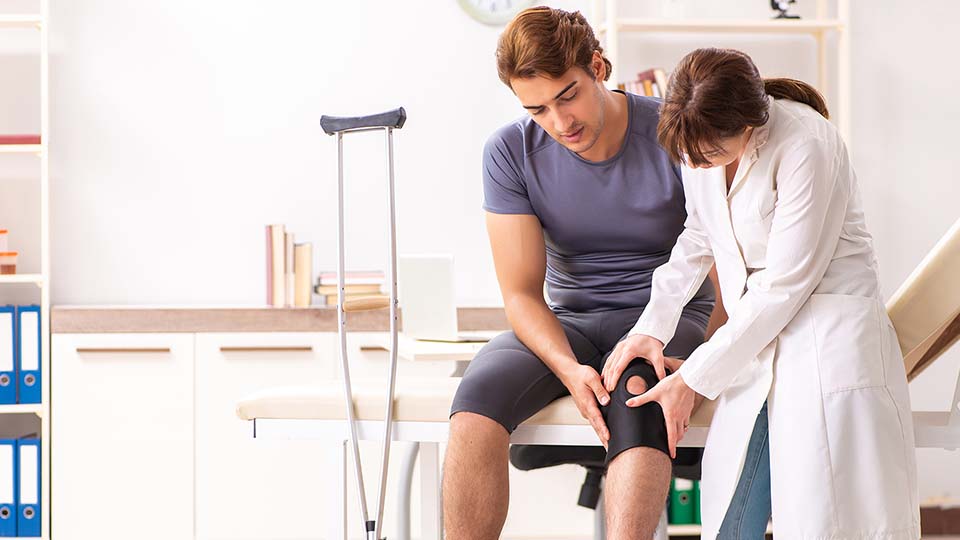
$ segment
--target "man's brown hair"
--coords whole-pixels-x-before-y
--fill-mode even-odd
[[[558,78],[575,66],[581,68],[593,77],[592,61],[595,50],[602,55],[603,50],[584,16],[578,12],[568,12],[563,10],[540,6],[524,10],[511,21],[500,36],[496,52],[498,74],[501,81],[512,89],[510,79],[543,76]],[[606,68],[604,80],[609,79],[612,66],[608,58],[602,57]]]

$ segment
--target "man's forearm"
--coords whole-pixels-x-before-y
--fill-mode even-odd
[[[571,348],[562,326],[556,316],[541,298],[518,295],[505,302],[505,311],[512,328],[519,339],[525,345],[547,365],[565,384],[568,373],[579,364]]]

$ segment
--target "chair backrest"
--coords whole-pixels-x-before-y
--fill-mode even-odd
[[[913,379],[960,338],[960,221],[959,219],[939,241],[887,303],[888,314],[896,330],[903,355],[908,379]]]

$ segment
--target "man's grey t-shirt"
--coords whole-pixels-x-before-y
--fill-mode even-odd
[[[483,163],[484,210],[500,214],[531,214],[537,216],[544,230],[547,256],[546,282],[553,309],[577,312],[593,312],[644,306],[649,302],[651,279],[654,270],[667,261],[686,218],[684,195],[678,167],[674,166],[656,141],[659,100],[626,93],[628,106],[628,126],[623,146],[613,158],[599,162],[588,161],[558,143],[529,117],[513,122],[494,132],[484,148]],[[708,279],[686,310],[708,318],[713,306],[713,287]]]

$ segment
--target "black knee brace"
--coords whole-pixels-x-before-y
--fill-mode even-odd
[[[642,377],[647,389],[653,388],[658,381],[654,368],[643,359],[637,358],[632,361],[621,375],[611,397],[609,404],[600,408],[611,436],[608,446],[606,461],[607,464],[622,451],[639,446],[655,448],[669,455],[668,439],[663,411],[659,403],[653,402],[637,407],[628,407],[624,402],[637,395],[627,390],[628,381],[635,376]]]

